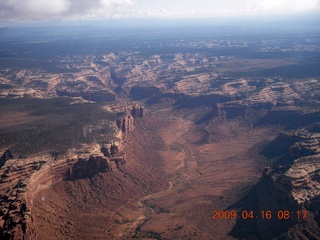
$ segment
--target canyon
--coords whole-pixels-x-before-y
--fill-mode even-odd
[[[36,51],[32,44],[17,41],[22,48],[14,48],[7,41],[3,53],[22,56],[31,61],[14,60],[12,66],[0,58],[0,207],[0,235],[1,239],[184,239],[319,239],[320,125],[320,76],[318,72],[319,41],[315,32],[303,32],[304,38],[286,33],[278,32],[286,41],[282,41],[279,35],[267,36],[259,31],[256,36],[224,31],[219,39],[213,29],[211,38],[201,33],[197,39],[187,36],[168,35],[168,39],[154,39],[147,30],[139,41],[132,35],[132,46],[127,38],[112,40],[100,38],[101,43],[75,40],[71,49],[68,41],[54,39],[41,45],[42,51]],[[214,211],[222,212],[235,211],[238,217],[234,219],[224,217],[214,218]],[[43,51],[60,44],[53,52],[43,56]],[[260,213],[272,212],[272,219],[266,219]],[[286,212],[291,216],[286,218],[278,213]],[[96,53],[92,54],[89,46],[95,46]],[[246,218],[242,214],[246,211],[250,214]]]

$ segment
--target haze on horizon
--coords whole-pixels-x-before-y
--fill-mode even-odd
[[[320,0],[229,0],[222,2],[218,0],[177,0],[173,1],[167,0],[156,0],[152,1],[148,0],[57,0],[0,0],[0,22],[13,21],[46,20],[86,20],[99,19],[122,18],[183,18],[227,16],[251,16],[275,14],[280,16],[301,13],[315,13],[320,12]]]

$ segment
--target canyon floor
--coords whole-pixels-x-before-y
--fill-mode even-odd
[[[125,135],[124,147],[129,158],[126,165],[120,170],[89,179],[72,182],[61,182],[54,186],[41,192],[35,197],[34,208],[35,220],[38,225],[39,239],[73,238],[82,239],[126,239],[130,238],[147,239],[233,239],[228,234],[235,225],[235,220],[227,219],[212,220],[212,210],[224,210],[241,197],[248,187],[257,182],[261,176],[261,171],[266,162],[258,153],[262,143],[275,137],[279,133],[277,129],[264,127],[252,129],[240,125],[235,121],[230,121],[212,126],[220,129],[220,133],[231,137],[211,143],[201,144],[201,135],[196,125],[187,117],[179,115],[169,108],[165,109],[151,110],[146,117],[137,120],[133,131]],[[118,192],[118,186],[122,196],[111,197],[104,195],[99,196],[101,191]],[[152,182],[151,186],[147,187],[136,183],[132,183],[132,176],[137,179],[141,177],[143,182]],[[102,181],[111,181],[110,187],[116,189],[111,191]],[[130,192],[130,188],[134,188],[135,192]]]
[[[134,232],[123,234],[124,239],[132,236],[141,237],[159,237],[171,239],[221,239],[226,238],[236,222],[232,220],[212,220],[212,210],[223,210],[236,199],[238,191],[258,180],[261,175],[259,168],[259,160],[249,155],[253,153],[253,147],[275,134],[272,130],[264,128],[250,131],[245,128],[238,127],[239,135],[235,138],[220,142],[201,145],[194,142],[199,135],[190,120],[179,117],[170,117],[170,112],[162,111],[155,113],[153,117],[162,120],[164,124],[159,130],[161,136],[165,141],[164,149],[159,150],[162,157],[164,172],[168,175],[169,187],[165,190],[142,198],[136,204],[143,207],[132,214],[140,219],[137,227]],[[125,208],[119,214],[131,213],[132,210]],[[231,131],[231,123],[224,126],[226,131]],[[260,165],[264,164],[262,159]]]

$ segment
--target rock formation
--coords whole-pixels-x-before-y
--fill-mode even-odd
[[[312,133],[304,129],[291,134],[281,134],[267,146],[264,152],[265,156],[278,159],[272,167],[266,167],[259,182],[237,203],[230,208],[235,209],[251,209],[256,213],[268,210],[272,211],[273,217],[269,220],[259,218],[253,221],[243,220],[238,220],[230,234],[235,237],[240,238],[249,238],[254,236],[258,239],[272,239],[280,236],[280,239],[316,239],[320,232],[320,186],[320,137],[319,133],[314,132]],[[289,212],[290,218],[286,219],[279,219],[278,212],[285,211]],[[302,211],[307,211],[305,216],[302,216]],[[300,215],[296,214],[300,211]]]
[[[142,107],[140,107],[140,113],[139,117],[142,118],[144,115],[144,108]]]
[[[122,124],[121,129],[123,133],[127,132],[127,125],[125,117],[122,122]]]
[[[268,169],[264,172],[264,176],[268,176],[270,180],[273,191],[275,195],[286,197],[290,196],[290,198],[295,200],[299,204],[303,204],[307,203],[316,197],[320,197],[320,188],[318,187],[320,178],[320,133],[316,132],[311,133],[304,129],[303,129],[290,135],[282,134],[274,141],[279,143],[279,139],[286,139],[286,144],[282,145],[278,144],[278,148],[283,148],[285,149],[281,152],[274,148],[272,149],[279,154],[284,154],[276,164],[273,169]]]
[[[320,153],[319,143],[320,139],[320,132],[310,132],[305,129],[304,129],[288,134],[280,133],[278,137],[266,146],[262,154],[270,158],[274,158],[279,157],[278,164],[281,165],[285,165],[292,162],[292,160],[302,157],[316,154]]]
[[[37,234],[37,229],[32,211],[33,201],[34,197],[41,191],[61,181],[73,181],[79,179],[91,178],[100,173],[107,173],[121,167],[126,161],[122,146],[120,141],[116,141],[110,144],[100,146],[96,144],[80,150],[85,153],[76,157],[70,153],[53,160],[50,154],[39,157],[33,157],[6,162],[5,167],[0,168],[0,239],[11,239],[16,240],[20,239],[31,240],[36,238]],[[11,151],[7,151],[3,154],[2,159],[7,160],[13,157]]]
[[[131,111],[131,115],[135,118],[139,115],[138,110],[135,106],[134,106]]]
[[[130,112],[130,116],[129,114],[121,120],[122,119],[117,119],[116,124],[119,130],[120,129],[123,133],[130,132],[132,129],[133,131],[134,123],[134,119],[137,118],[142,118],[144,115],[144,109],[143,107],[139,107],[133,106],[132,110]]]
[[[214,118],[218,118],[222,120],[225,120],[226,118],[226,112],[222,110],[220,105],[219,104],[215,104],[212,106],[212,110],[205,115],[197,121],[197,124],[199,124],[212,120]]]
[[[115,100],[115,93],[107,89],[102,89],[104,90],[99,89],[95,89],[91,90],[91,89],[80,90],[76,89],[77,90],[71,89],[69,87],[65,89],[59,89],[56,91],[58,96],[59,96],[80,97],[86,100],[98,102],[110,102]]]
[[[133,126],[133,118],[130,116],[128,116],[127,121],[127,128],[128,132],[132,130]]]
[[[118,118],[116,124],[119,130],[120,128],[121,130],[122,123],[123,122],[119,119]]]
[[[131,109],[131,114],[133,117],[134,118],[142,118],[144,115],[144,108],[142,107],[133,106],[132,111]]]
[[[43,161],[35,161],[26,163],[22,162],[14,164],[14,162],[4,170],[1,171],[0,190],[0,203],[1,207],[0,216],[0,239],[21,239],[32,240],[36,235],[36,227],[34,224],[33,216],[31,213],[30,204],[27,200],[28,189],[30,181],[30,177],[36,172],[39,171],[45,162]]]
[[[67,173],[68,177],[69,180],[82,179],[87,178],[91,178],[97,174],[100,173],[106,173],[112,170],[111,168],[109,159],[105,157],[98,155],[99,156],[92,155],[89,159],[83,158],[79,158],[77,162],[71,167],[69,169]]]
[[[290,167],[276,167],[272,169],[266,169],[264,172],[264,177],[268,179],[270,188],[274,196],[290,201],[301,206],[301,207],[308,208],[312,202],[316,199],[317,203],[320,196],[320,154],[316,154],[312,156],[302,157],[295,160]]]
[[[120,128],[119,128],[123,133],[130,132],[133,128],[133,118],[130,116],[128,116],[122,120],[122,123]]]
[[[0,168],[4,166],[5,162],[11,159],[13,159],[14,156],[12,154],[10,150],[6,150],[3,154],[1,158],[0,159]]]

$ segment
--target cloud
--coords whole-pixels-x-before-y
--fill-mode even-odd
[[[275,13],[279,14],[293,13],[311,11],[319,11],[320,5],[320,0],[227,0],[223,1],[219,0],[163,0],[159,1],[141,0],[135,0],[136,4],[134,10],[144,11],[158,16],[161,15],[165,16],[166,14],[172,16],[175,12],[179,15],[188,15],[193,12],[200,17],[201,13],[206,15],[211,14],[215,16],[219,15],[254,14],[259,14],[263,13],[267,14],[271,14]],[[168,13],[156,11],[159,9],[163,9]]]
[[[320,11],[320,5],[318,0],[305,0],[305,3],[298,0],[280,0],[252,1],[248,0],[243,2],[242,6],[238,2],[233,4],[227,3],[229,4],[206,5],[206,7],[200,7],[204,5],[199,4],[189,8],[181,7],[176,6],[168,8],[162,5],[157,8],[135,9],[137,8],[132,9],[131,12],[126,13],[126,17],[136,17],[147,18],[152,17],[162,18],[201,17],[216,17],[223,16],[227,17],[232,16],[243,16],[248,15],[252,16],[263,15],[270,15],[274,14],[281,15],[296,13],[301,13],[311,11]]]
[[[133,5],[131,0],[0,0],[0,18],[8,20],[38,19],[59,18],[74,18],[86,16],[93,16],[97,17],[106,16],[111,16],[114,14],[120,13],[126,10],[129,6]]]
[[[272,11],[276,11],[281,12],[279,11],[296,12],[300,12],[312,10],[319,8],[319,0],[303,0],[305,1],[297,0],[263,0],[260,5],[261,10]]]
[[[311,11],[320,9],[320,0],[228,0],[224,1],[218,0],[0,0],[0,19],[5,20],[43,19],[62,18],[67,19],[74,18],[91,18],[114,17],[173,17],[196,16],[238,15],[257,14],[263,13],[270,14],[275,13],[280,14]]]

